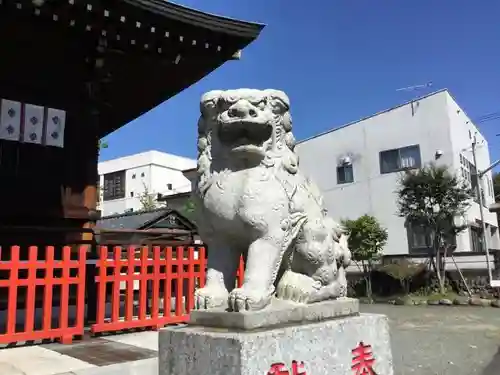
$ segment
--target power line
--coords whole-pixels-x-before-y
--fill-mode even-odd
[[[500,111],[496,111],[494,112],[480,116],[479,115],[478,119],[483,119],[487,118],[494,117],[500,114]]]
[[[498,120],[500,119],[500,113],[499,115],[485,119],[477,121],[476,122],[477,124],[481,124],[487,122]]]
[[[477,124],[493,121],[500,119],[500,111],[495,111],[497,112],[494,112],[477,117],[474,122]]]

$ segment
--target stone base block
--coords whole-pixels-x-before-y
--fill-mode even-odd
[[[357,316],[346,317],[314,323],[292,325],[248,331],[236,331],[230,328],[217,328],[198,326],[169,327],[161,330],[159,336],[159,375],[264,375],[268,374],[285,375],[351,375],[366,374],[393,375],[393,371],[388,322],[386,316],[373,314],[361,314]]]
[[[270,328],[276,326],[282,326],[286,324],[300,324],[317,322],[342,317],[355,315],[359,315],[359,300],[351,298],[338,298],[340,299],[324,301],[310,304],[298,304],[283,300],[273,299],[270,305],[264,309],[259,311],[232,312],[228,312],[223,309],[195,310],[190,313],[190,320],[188,324],[212,327],[236,329],[241,330],[254,330],[260,328]]]

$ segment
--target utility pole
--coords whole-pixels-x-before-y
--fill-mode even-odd
[[[483,196],[482,193],[483,189],[482,184],[482,177],[489,171],[499,164],[500,164],[500,160],[496,161],[483,171],[480,171],[478,167],[476,154],[477,140],[476,134],[474,134],[472,145],[472,150],[473,162],[476,169],[475,179],[476,183],[476,189],[478,197],[479,208],[480,212],[480,217],[482,228],[482,243],[483,249],[486,255],[487,266],[489,282],[491,287],[500,287],[500,280],[493,280],[492,271],[490,262],[490,258],[489,247],[487,241],[486,228],[486,224],[484,218]]]

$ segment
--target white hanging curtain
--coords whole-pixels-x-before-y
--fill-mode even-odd
[[[409,147],[400,150],[400,158],[401,168],[412,168],[416,167],[417,163],[418,153],[418,148],[413,147]]]

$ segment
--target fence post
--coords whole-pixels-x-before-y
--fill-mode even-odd
[[[86,265],[86,274],[85,287],[87,292],[86,297],[87,308],[86,321],[87,324],[92,324],[96,322],[97,318],[97,284],[95,280],[97,273],[97,268],[96,263],[99,258],[97,245],[92,245],[90,248],[90,252],[88,253]]]

